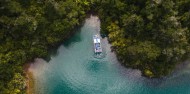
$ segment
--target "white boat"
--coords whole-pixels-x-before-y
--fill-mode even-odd
[[[101,42],[100,36],[98,34],[93,36],[94,48],[95,53],[102,53]]]

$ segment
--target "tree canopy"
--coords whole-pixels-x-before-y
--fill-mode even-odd
[[[102,33],[107,34],[111,43],[113,47],[112,48],[116,51],[118,59],[120,60],[123,65],[132,67],[140,69],[145,76],[152,77],[159,77],[164,76],[172,72],[175,67],[175,65],[184,60],[188,57],[190,50],[190,40],[189,36],[190,32],[189,23],[190,19],[190,0],[117,0],[109,1],[100,0],[102,1],[97,1],[95,5],[95,10],[98,14],[101,19],[102,25]]]
[[[107,35],[111,44],[116,53],[118,58],[123,65],[140,69],[145,76],[152,77],[159,77],[164,76],[172,72],[175,67],[175,65],[184,60],[188,57],[190,50],[190,0],[36,0],[1,0],[0,3],[0,94],[23,94],[25,91],[25,81],[23,69],[23,64],[37,57],[48,58],[49,54],[48,50],[57,45],[73,34],[75,28],[81,24],[89,11],[92,11],[100,17],[101,21],[101,33]]]
[[[82,3],[71,0],[44,0],[46,1],[40,0],[1,0],[0,3],[0,94],[24,94],[26,86],[23,69],[23,64],[32,60],[37,57],[45,58],[49,58],[49,54],[48,50],[53,47],[56,47],[59,43],[63,41],[74,32],[74,28],[80,25],[86,16],[86,12],[90,9],[88,3]]]

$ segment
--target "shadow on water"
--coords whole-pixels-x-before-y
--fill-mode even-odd
[[[104,70],[106,66],[106,63],[108,63],[103,61],[97,60],[89,60],[87,66],[86,65],[87,70],[89,70],[91,72],[96,72],[96,73]]]
[[[57,46],[53,48],[49,49],[48,54],[49,54],[48,57],[44,58],[45,60],[49,62],[51,60],[51,56],[55,57],[60,54],[59,53],[58,49],[60,46],[61,45],[62,45],[67,48],[69,48],[71,44],[72,45],[74,43],[82,41],[80,34],[81,33],[81,29],[79,29],[77,33],[76,31],[76,35],[75,33],[71,38],[65,40],[68,40],[63,42],[64,43],[61,43]]]
[[[92,60],[88,62],[87,70],[89,70],[93,72],[97,72],[101,69],[102,65],[101,63],[103,63],[98,61],[99,60]]]
[[[82,41],[81,34],[81,28],[75,35],[63,43],[63,46],[67,48],[68,48],[73,44],[77,42],[78,42]]]
[[[186,62],[185,62],[177,66],[177,68],[169,75],[162,78],[157,78],[151,79],[143,77],[145,79],[142,81],[147,87],[152,88],[165,88],[174,86],[175,87],[179,86],[188,85],[190,86],[190,80],[189,82],[190,74],[190,65],[188,61]]]

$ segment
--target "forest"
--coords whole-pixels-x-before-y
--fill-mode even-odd
[[[116,0],[111,2],[101,1],[101,5],[96,3],[93,6],[101,19],[102,33],[107,35],[112,45],[112,49],[116,52],[118,59],[124,66],[134,68],[140,69],[143,75],[151,78],[154,77],[162,77],[170,74],[177,64],[185,60],[189,57],[190,47],[190,0]]]
[[[26,89],[25,76],[23,69],[23,65],[28,62],[31,62],[35,57],[45,58],[47,61],[49,58],[49,50],[57,46],[61,42],[62,42],[74,33],[74,28],[80,25],[81,22],[83,22],[86,16],[86,11],[90,10],[88,9],[88,3],[84,2],[74,2],[71,0],[60,1],[44,0],[5,0],[1,0],[0,3],[0,61],[0,94],[21,94],[26,93]]]
[[[149,77],[162,77],[171,73],[175,66],[189,57],[190,47],[190,0],[0,0],[0,94],[21,94],[26,93],[26,84],[25,82],[26,78],[23,70],[23,66],[25,63],[33,61],[34,58],[38,57],[48,60],[50,56],[49,50],[57,46],[72,35],[77,27],[80,27],[88,13],[95,13],[100,17],[101,23],[101,34],[107,36],[112,45],[112,49],[116,52],[118,60],[119,60],[123,66],[140,69],[143,75]]]

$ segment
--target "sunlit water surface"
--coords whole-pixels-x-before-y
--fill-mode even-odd
[[[141,76],[141,72],[137,70],[133,69],[125,68],[119,64],[116,58],[114,53],[111,52],[110,47],[108,43],[106,38],[102,39],[103,54],[104,54],[103,58],[99,59],[95,58],[94,56],[92,38],[93,35],[99,33],[100,27],[100,22],[97,16],[92,16],[86,19],[85,23],[77,33],[71,38],[58,48],[56,55],[52,56],[50,61],[46,62],[41,59],[36,59],[29,69],[34,74],[36,94],[190,94],[190,65],[186,64],[184,68],[177,68],[181,70],[175,72],[171,75],[165,78],[161,79],[148,79]]]

